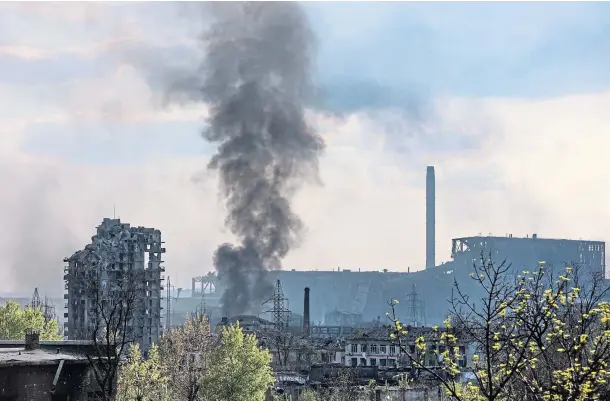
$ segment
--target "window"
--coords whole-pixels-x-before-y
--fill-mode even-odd
[[[391,367],[396,367],[396,359],[389,359],[389,363]]]
[[[357,365],[357,358],[351,358],[351,365],[352,367],[356,367]]]
[[[361,344],[361,352],[367,352],[367,344]]]
[[[385,354],[387,352],[386,347],[386,345],[380,345],[380,354]]]
[[[352,344],[351,347],[351,351],[352,353],[356,353],[358,352],[357,345],[358,344]]]
[[[373,354],[377,354],[378,348],[377,344],[373,344],[372,343],[370,352]]]
[[[367,358],[360,358],[360,365],[363,366],[367,366],[366,359]]]
[[[376,366],[376,358],[371,358],[370,361],[370,366]]]
[[[384,367],[387,366],[387,360],[385,359],[380,359],[380,367]]]
[[[390,351],[389,353],[393,355],[396,354],[396,349],[395,345],[390,345]]]

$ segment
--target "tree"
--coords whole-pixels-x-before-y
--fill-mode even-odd
[[[274,328],[261,333],[266,346],[274,356],[272,360],[275,369],[280,370],[291,370],[293,367],[291,362],[297,359],[296,351],[301,342],[299,340],[298,336],[291,332],[286,328],[282,330]]]
[[[537,400],[584,401],[606,399],[610,377],[610,304],[604,301],[610,290],[604,279],[603,274],[586,274],[581,266],[567,266],[560,274],[547,273],[548,278],[545,290],[529,286],[530,298],[526,309],[528,313],[521,314],[519,322],[524,331],[532,331],[533,337],[528,349],[530,362],[518,371],[518,378],[523,385],[523,393],[527,393],[526,399]],[[546,326],[535,326],[535,321],[531,318],[536,314],[544,314]],[[531,281],[529,272],[523,272],[523,278]],[[506,345],[515,348],[514,342]]]
[[[0,306],[0,339],[9,340],[19,340],[25,338],[25,331],[28,329],[36,329],[40,331],[40,340],[60,340],[57,320],[52,319],[47,321],[43,313],[40,308],[32,308],[28,306],[23,310],[17,301],[8,300],[3,306]]]
[[[160,358],[157,346],[153,345],[149,351],[147,359],[143,358],[138,344],[131,344],[129,352],[128,362],[122,366],[120,370],[117,388],[117,401],[159,401],[167,399],[167,386],[168,378],[164,375],[164,371],[161,365]]]
[[[201,394],[206,401],[263,401],[269,386],[274,380],[270,366],[271,358],[268,350],[259,348],[257,338],[252,334],[244,334],[241,327],[237,325],[224,327],[221,334],[220,345],[212,353],[208,372],[202,379],[201,383],[204,390]]]
[[[580,269],[567,266],[555,281],[552,267],[548,269],[542,262],[533,272],[525,271],[517,275],[511,275],[511,266],[505,262],[497,264],[481,255],[481,263],[475,266],[471,277],[481,288],[485,295],[477,307],[455,282],[455,295],[451,300],[450,314],[443,329],[438,329],[439,345],[444,346],[445,351],[433,350],[422,336],[415,342],[420,354],[409,355],[402,340],[409,333],[396,316],[393,301],[392,306],[393,331],[391,336],[412,360],[413,365],[428,372],[443,385],[454,399],[462,401],[480,400],[499,401],[518,399],[533,400],[581,401],[598,400],[607,389],[607,382],[610,371],[606,370],[610,355],[610,306],[602,301],[608,290],[597,276],[581,281]],[[458,339],[467,340],[474,346],[473,367],[474,382],[463,386],[456,380],[460,373]],[[442,357],[441,371],[427,368],[419,356],[432,352]]]
[[[316,357],[312,343],[310,338],[304,337],[298,333],[291,331],[286,327],[281,329],[275,328],[259,331],[259,336],[262,340],[262,344],[269,349],[272,355],[272,366],[274,370],[281,371],[293,371],[306,370],[316,361]]]
[[[201,388],[200,383],[201,378],[206,372],[212,350],[212,341],[209,321],[205,315],[188,315],[183,326],[164,333],[159,342],[159,352],[165,373],[169,379],[169,389],[173,397],[182,400],[193,401],[197,399]]]

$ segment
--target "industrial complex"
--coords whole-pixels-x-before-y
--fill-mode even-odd
[[[591,273],[605,274],[605,242],[595,241],[540,238],[536,233],[522,237],[512,235],[463,237],[452,239],[450,261],[435,266],[435,182],[434,167],[429,166],[426,179],[426,269],[419,271],[395,272],[387,271],[355,271],[348,269],[325,271],[274,270],[268,272],[266,277],[273,289],[265,303],[252,306],[250,315],[224,316],[221,300],[225,285],[213,271],[191,279],[191,288],[175,288],[166,276],[162,257],[165,252],[160,229],[136,227],[114,218],[103,219],[90,243],[65,259],[64,334],[68,344],[88,340],[95,344],[101,329],[117,326],[146,352],[160,337],[164,331],[182,325],[188,315],[207,315],[213,330],[238,321],[243,329],[256,334],[260,344],[270,350],[277,381],[303,380],[324,381],[329,369],[357,367],[362,370],[361,380],[377,379],[380,383],[394,382],[398,374],[414,367],[388,337],[387,317],[392,299],[400,301],[395,307],[400,320],[410,327],[408,335],[434,338],[439,334],[430,327],[441,324],[448,314],[448,301],[456,281],[475,303],[482,288],[469,277],[474,263],[489,254],[496,263],[509,262],[516,273],[543,264],[551,268],[573,262]],[[31,301],[23,299],[22,303],[43,310],[45,319],[55,319],[54,309],[48,298],[42,303],[37,288]],[[460,339],[460,367],[467,367],[471,361],[472,351],[466,339]],[[85,362],[76,357],[70,366],[75,370]],[[20,350],[5,351],[7,358],[22,354]],[[434,368],[441,362],[432,359],[424,363]],[[59,347],[53,361],[61,366]],[[111,321],[117,312],[125,321]],[[35,351],[47,358],[48,352]],[[412,337],[408,346],[414,348]]]
[[[389,300],[398,299],[397,311],[403,320],[415,325],[425,325],[438,324],[445,319],[448,306],[447,301],[455,281],[475,299],[478,288],[469,278],[473,265],[483,254],[490,255],[498,264],[505,260],[517,271],[533,268],[542,262],[549,266],[562,266],[566,263],[576,263],[593,272],[605,273],[605,242],[595,241],[541,238],[535,233],[521,237],[510,235],[500,236],[474,236],[453,239],[451,245],[451,261],[435,266],[435,174],[433,166],[428,166],[426,178],[426,270],[412,272],[368,271],[355,271],[348,269],[340,269],[329,271],[298,271],[292,270],[270,271],[269,280],[280,280],[287,307],[291,312],[291,320],[296,326],[302,318],[304,286],[311,289],[310,319],[312,327],[357,326],[385,319]],[[210,272],[205,275],[192,278],[191,289],[181,288],[167,288],[172,307],[165,315],[171,325],[180,324],[188,312],[205,311],[213,321],[219,321],[223,316],[218,304],[223,290],[223,283],[219,281],[214,273]],[[263,306],[261,316],[272,318]]]
[[[435,266],[435,167],[428,166],[426,176],[426,261],[424,270],[410,272],[334,270],[330,271],[299,271],[291,270],[269,271],[268,280],[276,284],[275,294],[270,294],[269,302],[260,306],[258,317],[273,322],[280,301],[286,325],[297,327],[307,326],[312,333],[348,333],[351,328],[384,323],[389,300],[398,299],[397,311],[403,320],[416,327],[441,323],[447,315],[447,301],[456,280],[475,300],[478,288],[469,278],[473,265],[482,254],[491,254],[496,262],[509,261],[517,272],[535,266],[542,261],[548,265],[562,265],[566,263],[578,263],[593,272],[605,272],[605,242],[541,238],[536,234],[520,237],[509,235],[503,237],[479,236],[456,238],[451,242],[451,260]],[[122,270],[144,270],[146,275],[133,329],[144,349],[156,342],[162,330],[181,325],[188,314],[196,313],[207,314],[213,324],[225,318],[219,305],[224,285],[212,271],[192,279],[191,288],[176,288],[165,277],[161,257],[164,251],[159,230],[141,227],[133,227],[116,219],[107,219],[99,226],[91,244],[66,259],[65,328],[68,339],[84,339],[91,327],[88,310],[91,306],[90,297],[75,278],[86,263],[90,263],[87,250],[104,242],[119,250],[115,259],[104,268],[104,280],[111,282]],[[311,290],[311,304],[305,306],[303,294],[305,286]]]

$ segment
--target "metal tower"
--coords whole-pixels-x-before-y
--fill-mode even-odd
[[[272,315],[274,325],[277,330],[283,330],[287,328],[290,317],[291,312],[288,308],[288,299],[284,295],[281,284],[280,280],[277,280],[276,283],[273,296],[262,305],[272,304],[272,308],[265,311],[264,313]]]
[[[411,325],[417,327],[421,326],[425,326],[426,322],[425,315],[425,305],[423,301],[419,298],[419,294],[417,293],[415,284],[413,284],[411,293],[406,295],[406,299],[408,311],[408,317],[407,322]]]
[[[45,295],[45,300],[43,305],[42,308],[43,315],[45,319],[46,322],[56,319],[55,306],[50,299],[48,299]]]
[[[31,302],[30,307],[33,309],[39,309],[42,313],[46,322],[47,322],[56,318],[55,307],[51,301],[46,297],[45,298],[44,305],[41,301],[39,294],[38,288],[36,286]]]
[[[36,309],[41,307],[41,300],[40,300],[38,288],[36,287],[31,301],[31,305],[30,305],[32,309]]]

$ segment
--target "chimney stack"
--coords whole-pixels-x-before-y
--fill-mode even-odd
[[[305,287],[304,292],[304,300],[303,323],[303,334],[307,337],[310,333],[310,298],[309,294],[310,290],[309,287]]]
[[[428,166],[426,174],[426,269],[435,268],[435,172],[433,166]]]
[[[30,351],[35,350],[39,348],[39,336],[40,334],[38,330],[30,328],[26,330],[25,339],[25,349],[26,351]]]

